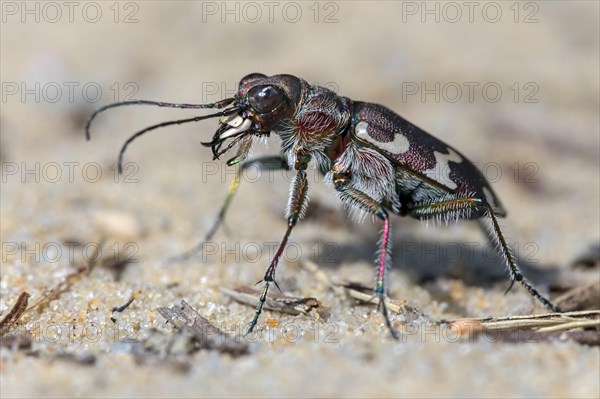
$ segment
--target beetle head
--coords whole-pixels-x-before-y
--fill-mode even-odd
[[[277,127],[279,124],[288,120],[293,116],[301,99],[302,88],[302,84],[300,79],[291,75],[276,75],[271,77],[258,73],[254,73],[248,75],[241,79],[234,103],[241,108],[243,116],[250,119],[253,123],[252,129],[257,132],[266,133]]]
[[[302,94],[302,81],[297,77],[290,75],[277,75],[269,77],[259,73],[253,73],[243,77],[240,81],[237,92],[233,99],[232,113],[220,118],[220,126],[214,135],[212,141],[202,144],[211,148],[215,159],[217,158],[245,136],[252,135],[267,135],[274,129],[288,121],[295,113],[301,100]],[[234,138],[225,148],[221,149],[225,141]]]

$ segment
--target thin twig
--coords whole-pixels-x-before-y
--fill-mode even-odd
[[[9,331],[11,327],[17,323],[20,318],[25,312],[27,308],[28,302],[31,295],[26,292],[22,292],[18,297],[15,303],[11,309],[8,313],[0,322],[0,336],[4,335]]]

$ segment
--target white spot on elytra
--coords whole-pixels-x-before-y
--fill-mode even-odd
[[[377,147],[386,151],[392,154],[401,154],[409,150],[410,145],[408,139],[403,135],[397,132],[394,136],[394,141],[385,143],[378,141],[369,135],[367,131],[368,123],[365,121],[361,121],[356,125],[355,130],[355,134],[361,139],[373,144]]]
[[[446,154],[436,151],[434,151],[434,154],[436,161],[434,168],[424,171],[424,174],[430,178],[454,190],[457,186],[455,182],[450,179],[450,172],[449,161],[457,163],[461,163],[464,159],[452,149],[448,148],[448,153]]]

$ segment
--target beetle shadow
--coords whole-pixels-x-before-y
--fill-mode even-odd
[[[497,249],[483,238],[477,242],[443,242],[431,240],[425,240],[408,235],[393,239],[392,250],[392,268],[405,274],[413,284],[425,285],[440,278],[461,280],[465,285],[485,288],[489,288],[505,283],[506,289],[511,284],[506,264]],[[364,236],[363,245],[349,244],[333,244],[329,242],[319,242],[323,249],[314,260],[322,267],[334,269],[345,263],[373,261],[378,247],[371,237]],[[547,287],[558,279],[559,269],[546,267],[533,257],[537,251],[536,245],[530,248],[524,246],[520,253],[512,252],[525,278],[535,286]],[[426,289],[435,300],[451,303],[454,310],[459,310],[446,293],[433,289],[431,284]],[[364,284],[371,284],[367,280]],[[513,289],[517,289],[517,283]]]

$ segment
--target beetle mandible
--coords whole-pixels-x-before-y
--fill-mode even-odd
[[[487,223],[487,235],[494,241],[507,266],[511,281],[508,291],[516,281],[522,284],[531,295],[553,311],[561,311],[540,293],[523,276],[500,228],[498,218],[506,215],[504,208],[481,172],[462,154],[381,105],[351,100],[323,87],[312,85],[297,77],[285,74],[270,76],[254,72],[241,79],[237,92],[233,97],[209,104],[179,104],[139,100],[109,104],[93,113],[85,127],[88,140],[91,122],[99,113],[111,108],[129,105],[152,105],[163,107],[194,109],[222,109],[213,114],[159,123],[134,134],[124,144],[119,155],[119,171],[122,171],[122,159],[127,146],[138,137],[156,128],[220,117],[220,124],[211,141],[202,144],[212,149],[214,160],[235,146],[238,153],[226,163],[238,166],[238,170],[215,222],[203,242],[209,241],[221,224],[239,184],[242,171],[251,165],[270,170],[294,168],[296,174],[292,182],[286,211],[287,227],[282,240],[263,278],[264,285],[248,334],[256,326],[271,284],[277,285],[275,278],[278,263],[293,229],[302,217],[307,205],[308,183],[306,169],[312,161],[324,176],[326,183],[335,189],[340,200],[361,218],[369,214],[380,219],[383,225],[377,258],[377,276],[374,290],[387,326],[393,336],[397,337],[383,299],[387,295],[386,272],[390,264],[391,232],[389,214],[447,222],[462,219],[478,219]],[[247,159],[254,139],[276,133],[282,140],[282,155]],[[188,257],[203,248],[201,244],[184,255]]]

